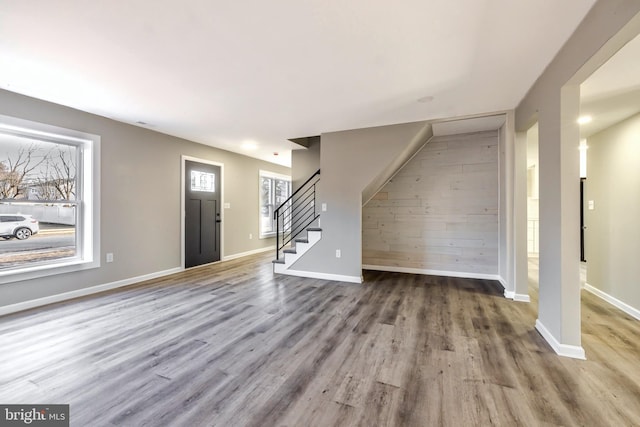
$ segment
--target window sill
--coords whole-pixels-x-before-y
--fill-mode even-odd
[[[53,263],[14,269],[0,272],[0,284],[4,284],[39,278],[53,275],[73,272],[101,267],[99,261],[87,261],[73,258],[68,260]]]

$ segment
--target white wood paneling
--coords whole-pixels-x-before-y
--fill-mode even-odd
[[[469,273],[496,274],[498,270],[498,195],[499,185],[498,146],[499,138],[497,130],[477,133],[436,137],[429,143],[363,207],[363,264],[367,265]]]

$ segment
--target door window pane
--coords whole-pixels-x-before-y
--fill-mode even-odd
[[[195,171],[191,171],[191,191],[211,192],[215,192],[215,174],[206,172],[197,171],[193,170]]]

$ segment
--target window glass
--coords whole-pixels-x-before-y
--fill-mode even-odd
[[[211,192],[215,192],[215,174],[207,172],[196,171],[194,169],[191,173],[191,191]]]
[[[291,186],[290,177],[261,171],[260,176],[260,237],[267,237],[273,235],[276,231],[276,223],[274,219],[274,213],[277,208],[287,201],[291,194]]]
[[[13,126],[11,119],[0,116],[0,225],[0,277],[2,281],[17,274],[29,273],[72,263],[93,263],[93,208],[89,203],[82,207],[85,200],[90,201],[93,146],[94,140],[41,131],[46,125],[34,124],[34,128]]]

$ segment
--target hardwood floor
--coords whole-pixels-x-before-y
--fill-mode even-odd
[[[273,277],[269,255],[257,255],[194,270],[115,291],[0,318],[0,403],[70,403],[72,426],[440,426],[499,425],[547,426],[552,425],[625,426],[640,425],[640,323],[587,293],[583,295],[583,344],[589,360],[581,361],[557,357],[534,329],[537,303],[525,304],[504,299],[499,284],[488,281],[365,271],[365,284],[358,285],[282,276]]]

